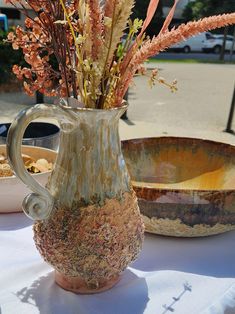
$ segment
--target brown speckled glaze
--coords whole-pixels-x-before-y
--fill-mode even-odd
[[[145,222],[146,231],[158,234],[174,236],[204,236],[223,232],[235,229],[235,147],[230,145],[201,139],[170,137],[161,137],[159,138],[148,138],[128,140],[122,142],[122,148],[124,156],[138,199],[139,206]]]
[[[126,106],[108,110],[98,110],[79,108],[38,105],[22,114],[13,125],[9,141],[9,152],[14,168],[21,179],[30,186],[35,193],[28,196],[23,203],[24,210],[28,216],[36,220],[33,229],[36,246],[46,262],[53,266],[56,270],[55,279],[58,284],[65,289],[78,293],[94,293],[109,289],[117,282],[121,273],[137,256],[142,246],[144,231],[144,223],[140,213],[136,196],[131,183],[121,150],[118,128],[119,119],[126,109]],[[47,184],[47,190],[39,186],[27,176],[15,152],[19,155],[20,149],[18,131],[20,125],[22,135],[27,122],[31,119],[40,116],[41,112],[48,115],[56,114],[61,127],[60,145],[55,165]]]
[[[78,276],[82,278],[87,286],[85,292],[91,292],[98,291],[103,288],[102,282],[112,282],[114,277],[118,279],[120,274],[128,265],[132,260],[136,258],[141,248],[143,237],[143,223],[140,217],[136,196],[132,193],[125,193],[121,201],[114,199],[107,199],[104,205],[101,207],[94,205],[84,207],[70,208],[55,208],[49,218],[46,222],[42,221],[36,222],[34,226],[34,237],[37,248],[46,261],[50,264],[60,273],[67,276],[67,281],[71,278],[70,283]],[[79,283],[78,289],[82,288]]]

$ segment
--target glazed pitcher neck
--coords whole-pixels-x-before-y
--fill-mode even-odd
[[[119,119],[126,109],[125,107],[108,110],[85,109],[83,108],[77,109],[69,108],[70,112],[74,119],[74,123],[69,127],[65,124],[61,131],[60,146],[55,167],[48,184],[48,187],[54,197],[64,206],[73,207],[72,202],[79,203],[88,203],[92,202],[97,203],[103,203],[106,198],[121,197],[123,192],[130,191],[130,181],[121,150],[118,129]]]

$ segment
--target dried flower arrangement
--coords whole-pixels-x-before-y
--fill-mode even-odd
[[[136,19],[132,22],[130,18],[135,0],[108,0],[104,1],[96,0],[26,0],[5,0],[15,6],[21,6],[21,10],[27,17],[25,21],[25,30],[18,26],[15,33],[9,33],[8,38],[14,49],[22,48],[28,67],[22,68],[16,65],[12,68],[19,80],[24,80],[24,86],[27,93],[32,96],[36,90],[47,95],[58,95],[62,97],[70,97],[79,98],[86,107],[99,109],[120,106],[123,98],[136,72],[148,58],[159,53],[174,44],[206,30],[210,30],[235,23],[235,13],[209,17],[198,21],[194,21],[169,30],[169,25],[172,20],[176,6],[179,0],[175,0],[159,34],[151,39],[145,35],[145,31],[152,19],[160,0],[150,0],[145,21]],[[35,19],[29,16],[28,8],[32,9],[36,15]],[[158,79],[156,71],[154,71],[151,79],[152,83]],[[52,57],[57,59],[56,65],[52,66]],[[128,32],[126,40],[122,41],[124,32]],[[175,81],[169,87],[174,90]]]

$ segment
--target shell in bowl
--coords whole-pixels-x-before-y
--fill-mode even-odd
[[[0,213],[7,213],[18,212],[22,210],[22,202],[25,197],[32,192],[28,189],[26,185],[24,185],[20,179],[13,175],[13,176],[4,177],[0,177]],[[22,146],[22,154],[30,156],[37,160],[38,159],[45,159],[49,162],[54,163],[56,158],[57,154],[56,152],[45,148],[32,146]],[[40,173],[36,174],[32,174],[34,177],[41,185],[45,186],[51,171],[47,171]],[[6,154],[6,145],[0,145],[0,155]]]
[[[143,216],[147,232],[170,236],[177,236],[192,237],[216,234],[235,229],[235,147],[228,144],[206,140],[189,138],[168,137],[147,138],[128,140],[122,142],[122,147],[123,153],[138,199],[140,210]]]

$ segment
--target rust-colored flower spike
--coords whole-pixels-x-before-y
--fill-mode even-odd
[[[64,0],[27,0],[27,6],[24,0],[4,0],[18,7],[21,6],[21,11],[26,15],[25,28],[17,27],[15,33],[8,34],[8,41],[12,43],[13,49],[22,49],[28,67],[21,68],[15,64],[13,71],[19,79],[24,81],[24,86],[27,93],[31,95],[38,90],[46,95],[72,96],[81,100],[87,108],[109,108],[121,105],[124,96],[136,72],[146,59],[164,50],[174,44],[199,33],[228,25],[235,24],[235,13],[211,17],[181,25],[176,29],[169,30],[168,28],[173,17],[176,6],[179,0],[175,0],[159,34],[151,39],[145,38],[145,31],[151,21],[158,6],[159,0],[150,0],[145,20],[142,22],[137,19],[132,23],[128,22],[131,15],[135,0],[72,0],[68,2]],[[36,16],[33,20],[28,13],[27,7],[34,11]],[[128,28],[128,33],[125,40],[121,39]],[[175,84],[170,84],[171,90],[176,90]]]
[[[91,14],[91,19],[92,39],[92,54],[93,60],[97,60],[102,45],[104,44],[102,35],[104,30],[103,31],[102,18],[102,14],[101,9],[99,5],[99,0],[88,0],[88,5],[90,9]]]
[[[170,30],[161,31],[158,36],[154,36],[150,41],[150,39],[144,42],[142,46],[133,54],[130,60],[129,64],[125,69],[122,76],[118,87],[116,91],[116,97],[115,102],[119,103],[125,94],[132,79],[134,75],[140,64],[147,60],[150,56],[156,55],[165,50],[169,47],[178,42],[185,40],[190,37],[202,32],[229,25],[235,24],[235,13],[230,14],[225,14],[201,19],[197,21],[189,22],[186,24],[181,24],[178,28]]]

